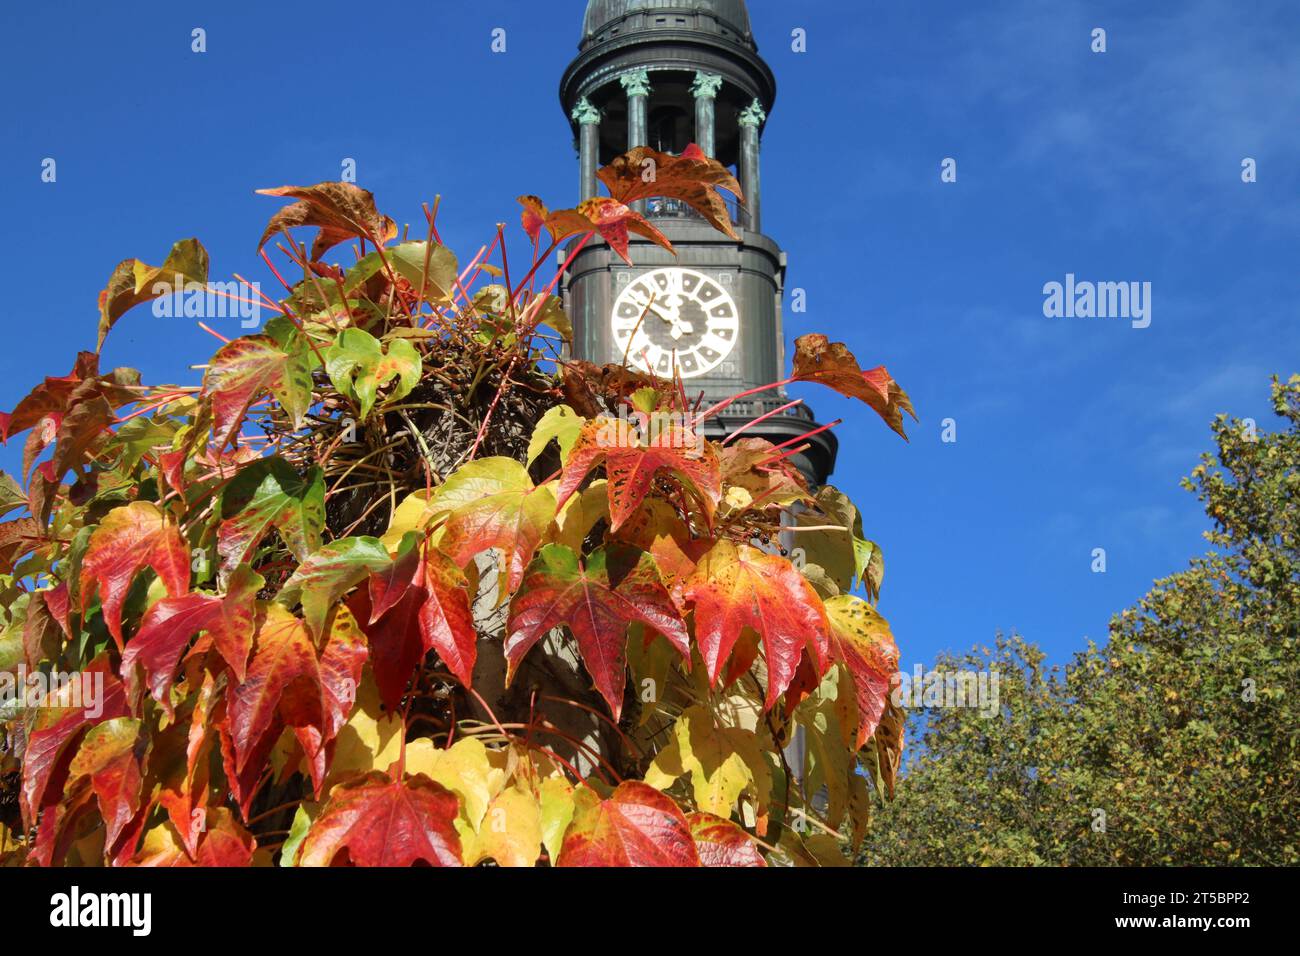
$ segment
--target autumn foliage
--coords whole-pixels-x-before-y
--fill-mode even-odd
[[[261,331],[221,343],[198,385],[145,386],[133,369],[101,369],[97,352],[81,352],[68,375],[48,377],[0,419],[0,437],[23,441],[23,475],[0,480],[1,641],[6,748],[0,758],[0,860],[13,864],[205,865],[740,865],[840,863],[864,834],[872,802],[891,792],[902,746],[901,715],[887,699],[898,651],[875,606],[884,565],[852,502],[833,488],[810,489],[783,448],[743,433],[707,441],[704,428],[727,404],[704,408],[680,381],[568,358],[569,323],[542,269],[557,249],[602,239],[627,258],[630,234],[672,246],[630,203],[648,196],[673,196],[730,233],[719,188],[740,193],[728,171],[693,147],[679,158],[637,149],[600,172],[611,194],[563,211],[521,198],[532,263],[511,262],[503,229],[463,267],[438,238],[436,208],[425,208],[426,238],[401,237],[367,191],[342,182],[261,191],[290,201],[271,218],[257,248],[285,291]],[[770,388],[815,381],[866,402],[899,434],[911,403],[883,367],[864,371],[843,345],[807,335],[797,343],[792,376]],[[99,302],[99,346],[126,312],[173,284],[207,284],[208,253],[196,239],[179,242],[159,268],[128,258],[115,269]],[[321,259],[347,242],[355,253],[346,268]],[[33,698],[20,679],[40,673],[44,690]],[[297,227],[315,228],[309,248],[294,237]]]

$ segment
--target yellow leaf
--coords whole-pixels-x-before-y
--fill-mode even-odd
[[[542,840],[552,865],[558,857],[565,833],[575,813],[575,798],[574,787],[562,776],[552,776],[542,781],[540,788],[540,815],[539,820]]]
[[[385,771],[400,758],[403,732],[403,724],[399,715],[383,713],[374,679],[367,668],[358,687],[356,703],[348,721],[340,731],[336,741],[333,760],[322,791],[326,794],[340,781],[349,775],[374,769]]]
[[[476,832],[480,829],[485,814],[493,798],[507,782],[505,769],[493,765],[486,747],[476,738],[464,737],[448,748],[437,748],[429,738],[421,738],[407,743],[405,771],[410,775],[423,774],[459,796],[467,820]]]
[[[471,864],[485,858],[491,858],[501,866],[516,867],[530,867],[536,864],[541,849],[543,833],[540,808],[535,796],[516,787],[508,787],[494,797],[479,829],[476,847],[477,857],[473,860],[466,858],[465,863]]]

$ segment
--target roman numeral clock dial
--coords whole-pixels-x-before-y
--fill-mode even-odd
[[[676,267],[666,267],[647,272],[628,283],[619,294],[613,306],[611,322],[618,358],[626,353],[629,366],[667,379],[673,376],[674,364],[683,378],[698,377],[716,368],[735,348],[739,329],[739,315],[735,300],[718,282],[698,271]]]

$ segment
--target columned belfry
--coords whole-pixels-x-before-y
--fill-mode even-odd
[[[579,158],[579,193],[582,200],[599,194],[596,169],[637,145],[679,155],[692,142],[734,171],[747,201],[728,205],[739,242],[716,230],[689,206],[671,199],[649,199],[635,207],[672,241],[677,256],[633,236],[630,267],[604,243],[593,240],[575,258],[562,283],[563,296],[573,324],[575,356],[598,363],[619,362],[669,378],[676,367],[691,397],[703,391],[706,404],[786,375],[781,315],[786,259],[778,245],[762,232],[760,158],[763,130],[776,98],[776,79],[756,49],[744,0],[589,0],[578,55],[563,74],[559,94],[573,131]],[[772,391],[735,403],[711,423],[714,438],[787,403],[789,399]],[[796,406],[745,431],[780,444],[817,427],[807,406]],[[834,464],[837,442],[828,430],[811,437],[808,450],[791,459],[815,484],[824,484]]]

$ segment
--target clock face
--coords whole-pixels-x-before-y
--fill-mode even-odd
[[[617,359],[626,354],[628,366],[666,378],[672,377],[675,366],[683,378],[697,377],[717,367],[735,347],[739,329],[739,313],[733,298],[718,282],[698,271],[675,267],[666,267],[647,272],[634,279],[620,292],[613,307],[611,322]]]

